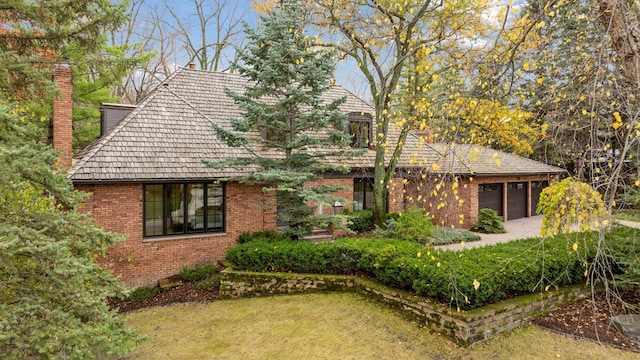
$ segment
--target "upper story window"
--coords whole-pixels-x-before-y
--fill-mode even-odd
[[[225,208],[224,185],[209,183],[169,183],[167,184],[144,184],[143,212],[144,226],[143,232],[145,237],[200,233],[224,232]]]
[[[348,122],[348,132],[351,137],[351,146],[355,148],[367,148],[372,142],[373,119],[370,113],[353,112],[348,114],[347,118]]]

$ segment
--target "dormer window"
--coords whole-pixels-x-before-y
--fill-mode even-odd
[[[353,112],[348,114],[347,118],[348,122],[348,132],[351,137],[351,146],[355,148],[368,148],[372,141],[372,135],[373,119],[371,114],[358,112]]]

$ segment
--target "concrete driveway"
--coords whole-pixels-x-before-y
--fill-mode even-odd
[[[515,240],[536,237],[540,237],[540,231],[542,223],[542,214],[537,216],[507,221],[504,224],[506,230],[506,234],[478,234],[482,237],[480,241],[470,242],[465,243],[464,247],[466,249],[480,247]],[[451,244],[449,245],[436,246],[436,248],[451,250],[459,250],[464,249],[460,244]],[[640,228],[640,223],[621,220],[614,220],[616,222],[629,227]]]

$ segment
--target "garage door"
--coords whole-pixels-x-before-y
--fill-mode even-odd
[[[479,209],[488,208],[495,210],[501,217],[503,214],[503,197],[502,184],[480,184],[479,187],[478,199],[479,203]]]
[[[509,183],[507,189],[507,202],[508,200],[507,208],[508,214],[507,219],[510,220],[527,217],[527,183],[523,182],[517,183]]]
[[[536,210],[539,200],[540,195],[543,189],[547,187],[549,185],[548,181],[537,181],[531,183],[531,215],[536,214]]]

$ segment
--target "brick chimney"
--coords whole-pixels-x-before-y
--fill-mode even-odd
[[[72,167],[72,162],[72,72],[70,67],[57,66],[54,71],[53,80],[57,87],[59,93],[55,95],[53,101],[52,127],[53,149],[63,150],[59,156],[59,163],[58,168],[68,170]]]

